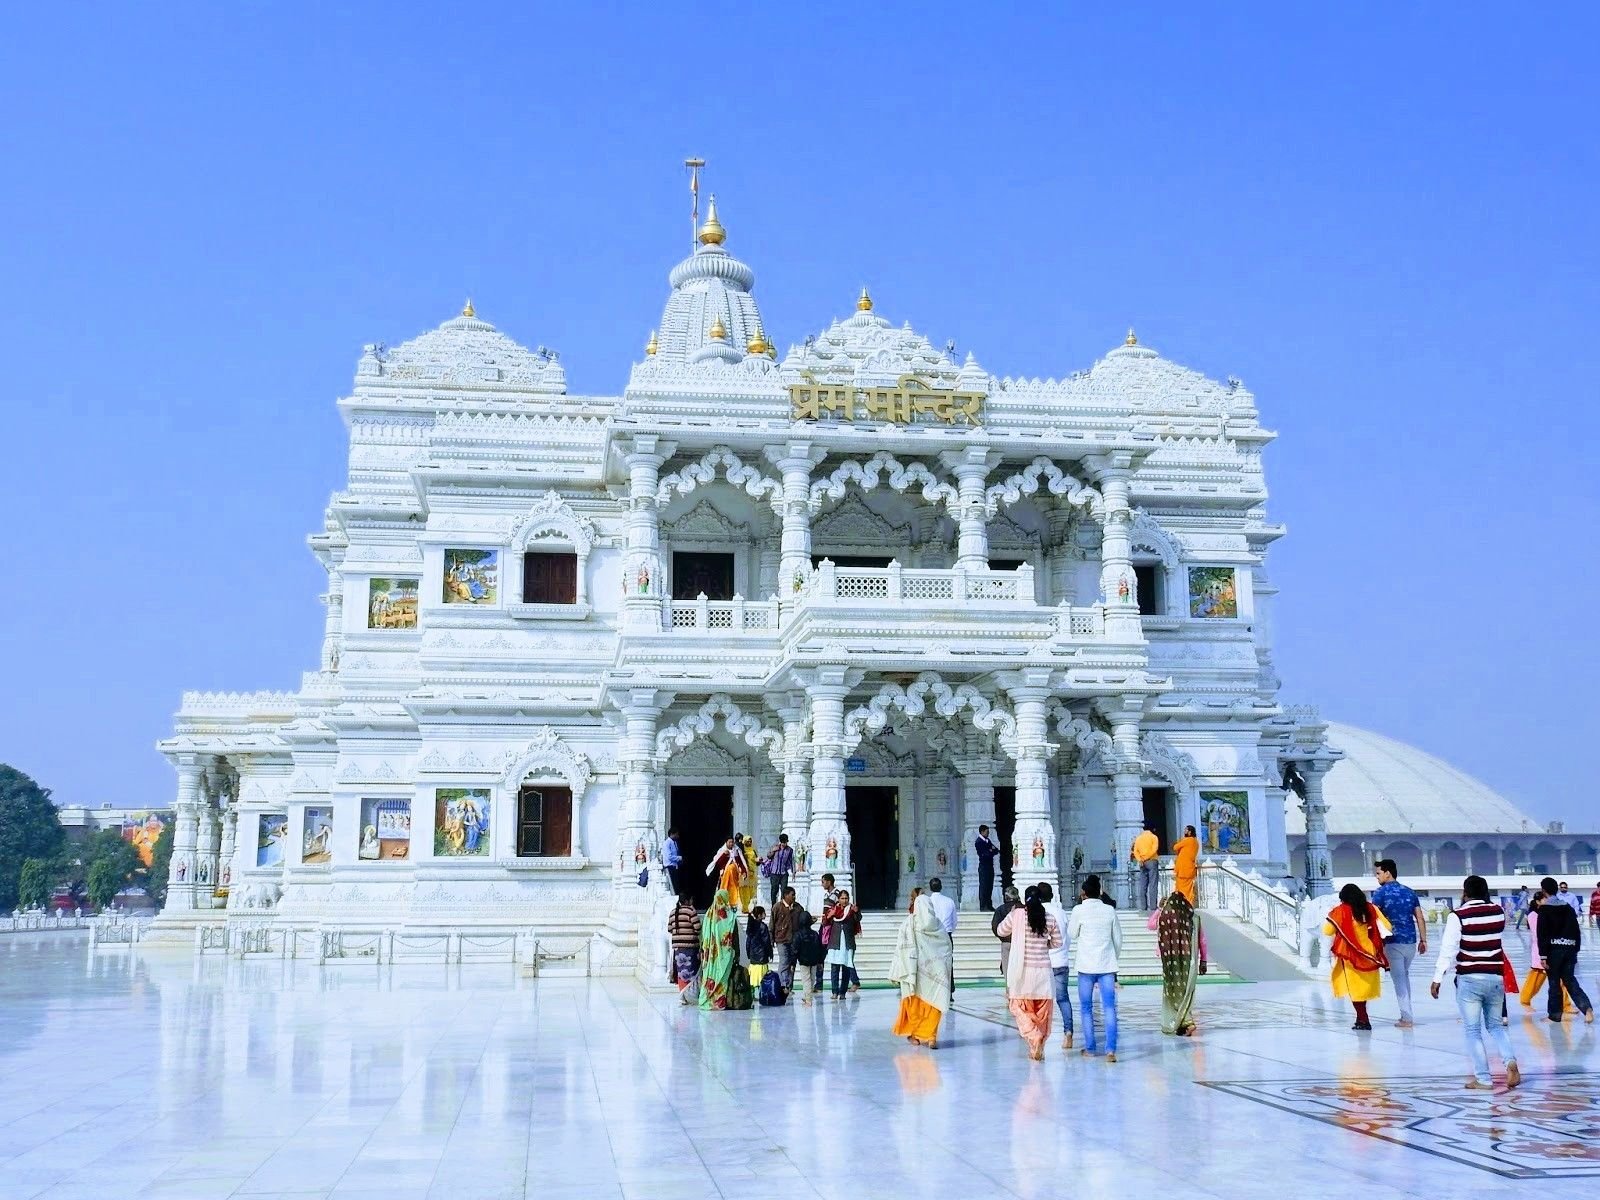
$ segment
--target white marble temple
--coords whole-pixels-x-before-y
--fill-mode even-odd
[[[1030,1064],[1012,1030],[983,1015],[1002,1006],[994,990],[962,990],[937,1052],[918,1051],[888,1036],[895,998],[885,990],[818,1007],[704,1015],[625,980],[523,981],[507,967],[331,965],[90,952],[80,938],[15,936],[0,945],[0,1197],[99,1200],[109,1197],[447,1197],[451,1200],[584,1197],[1030,1197],[1081,1195],[1282,1196],[1286,1189],[1325,1196],[1514,1196],[1551,1180],[1600,1176],[1600,1153],[1580,1136],[1600,1115],[1595,1026],[1549,1024],[1512,1008],[1512,1030],[1528,1080],[1520,1092],[1477,1097],[1459,1089],[1467,1070],[1452,1006],[1423,999],[1416,1030],[1395,1030],[1391,999],[1376,1005],[1377,1032],[1359,1037],[1320,984],[1211,985],[1201,990],[1199,1038],[1164,1039],[1155,1028],[1156,988],[1124,988],[1122,1061],[1114,1066],[1052,1049],[1044,1064]],[[1343,1127],[1308,1114],[1344,1111]]]

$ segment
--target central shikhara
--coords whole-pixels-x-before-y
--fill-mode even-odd
[[[522,346],[467,309],[400,347],[366,346],[341,409],[350,432],[349,475],[309,544],[329,575],[321,661],[294,693],[187,693],[165,753],[179,772],[167,925],[216,921],[406,936],[530,933],[601,971],[647,970],[639,933],[664,905],[663,835],[677,826],[692,884],[723,838],[742,830],[764,851],[782,831],[796,848],[803,899],[827,870],[868,908],[904,905],[910,887],[941,874],[966,909],[978,903],[973,841],[980,824],[999,833],[1005,879],[1069,887],[1091,869],[1112,876],[1126,897],[1130,844],[1148,821],[1166,844],[1195,824],[1205,851],[1323,890],[1328,870],[1320,781],[1334,759],[1313,711],[1279,706],[1265,551],[1284,530],[1266,519],[1262,429],[1251,392],[1168,363],[1131,333],[1089,369],[1055,381],[1001,378],[881,316],[864,290],[851,314],[778,357],[760,320],[750,268],[729,254],[713,200],[692,253],[671,271],[667,305],[621,397],[569,397],[559,356]],[[1305,807],[1306,861],[1287,861],[1285,803]]]

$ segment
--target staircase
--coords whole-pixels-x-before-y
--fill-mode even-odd
[[[991,914],[961,911],[954,939],[954,970],[958,986],[985,984],[1000,986],[1000,942],[991,934]],[[885,983],[904,915],[896,912],[866,912],[862,918],[862,932],[858,940],[855,961],[864,986]],[[1118,912],[1122,933],[1119,978],[1124,981],[1158,981],[1161,976],[1155,932],[1146,928],[1147,914]],[[1226,969],[1212,960],[1207,979],[1213,981],[1231,978]]]

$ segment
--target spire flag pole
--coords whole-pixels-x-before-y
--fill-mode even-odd
[[[690,188],[692,200],[691,223],[691,248],[694,248],[699,222],[699,173],[706,164],[704,158],[693,157],[684,159],[685,165],[690,174]]]

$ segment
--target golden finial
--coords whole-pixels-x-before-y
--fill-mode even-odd
[[[462,317],[471,318],[475,318],[475,310],[472,300],[468,296],[461,314]]]
[[[866,312],[872,311],[873,307],[873,302],[867,289],[864,285],[856,304],[857,311]]]
[[[652,330],[645,348],[645,353],[649,356],[654,356],[657,352],[659,347],[656,330]]]
[[[727,336],[727,330],[719,316],[715,320],[709,331],[709,338],[715,341],[725,341]]]
[[[747,352],[753,355],[766,355],[774,349],[764,338],[764,332],[758,323],[754,332],[747,344]]]
[[[1130,347],[1138,344],[1138,342],[1134,329],[1129,327],[1125,340],[1125,345]]]
[[[723,243],[726,235],[725,230],[718,218],[716,200],[714,194],[709,197],[705,222],[701,225],[697,236],[702,245],[719,245]]]

